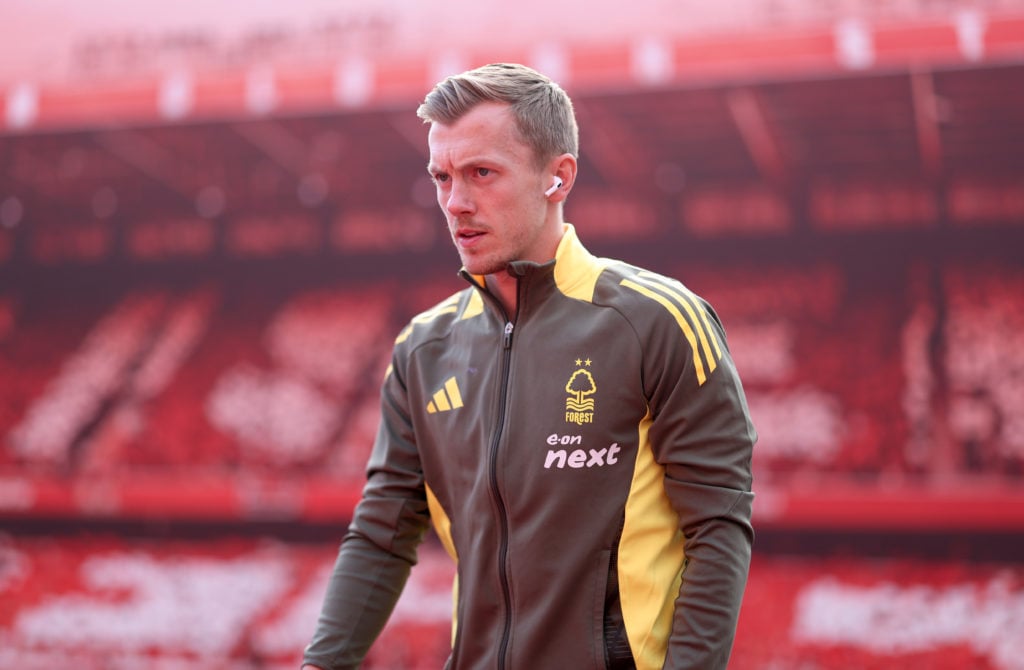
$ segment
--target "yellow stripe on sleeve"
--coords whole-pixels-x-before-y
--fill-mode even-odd
[[[694,364],[699,385],[703,385],[707,379],[704,367],[699,353],[697,339],[692,328],[675,304],[666,297],[648,288],[628,279],[623,279],[620,284],[661,304],[675,319],[691,347]]]
[[[694,297],[686,292],[681,286],[677,287],[656,280],[657,276],[650,273],[641,273],[638,280],[673,298],[685,309],[697,331],[709,368],[709,373],[714,371],[717,366],[716,361],[721,358],[721,351],[716,337],[707,320],[706,313],[702,307],[696,303]],[[716,355],[712,354],[709,338],[714,345]],[[698,310],[703,320],[697,314]]]

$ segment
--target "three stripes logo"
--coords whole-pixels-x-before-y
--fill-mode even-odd
[[[433,394],[432,400],[427,403],[427,413],[432,414],[439,412],[444,412],[463,407],[463,403],[462,396],[455,377],[451,377],[445,381],[444,386]]]
[[[641,272],[632,279],[622,279],[621,285],[637,292],[657,302],[673,316],[691,347],[698,385],[703,385],[710,374],[714,372],[723,354],[715,331],[711,326],[707,312],[697,297],[680,283],[650,272]]]

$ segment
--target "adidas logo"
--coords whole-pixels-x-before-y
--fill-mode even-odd
[[[445,381],[444,387],[435,392],[432,399],[427,405],[427,412],[431,414],[461,408],[463,404],[462,396],[454,376]]]

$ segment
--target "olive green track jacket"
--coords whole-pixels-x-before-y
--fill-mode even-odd
[[[755,433],[720,321],[710,306],[677,281],[620,262],[593,257],[581,244],[569,224],[553,262],[515,262],[508,269],[519,281],[517,314],[507,316],[479,278],[464,274],[473,285],[413,319],[397,339],[383,386],[381,425],[368,466],[368,479],[329,583],[321,616],[304,661],[330,670],[357,667],[396,603],[425,532],[431,524],[457,565],[451,668],[514,670],[616,668],[726,668],[749,567],[752,538],[751,456]]]

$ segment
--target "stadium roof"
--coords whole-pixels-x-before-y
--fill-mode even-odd
[[[115,213],[123,221],[257,216],[343,204],[345,209],[411,207],[434,213],[433,194],[425,180],[425,129],[412,111],[437,78],[490,60],[516,60],[532,64],[563,82],[576,101],[582,125],[580,189],[592,192],[569,205],[629,210],[634,233],[680,218],[695,235],[729,232],[779,232],[803,225],[828,227],[972,225],[976,222],[1020,223],[1024,218],[1024,13],[1008,0],[969,2],[841,3],[826,9],[820,3],[737,1],[726,14],[693,1],[630,3],[627,8],[526,0],[509,16],[485,14],[472,3],[454,3],[441,15],[401,0],[359,6],[301,0],[282,18],[279,3],[257,2],[247,19],[231,18],[223,3],[177,2],[178,13],[160,15],[108,0],[90,4],[89,15],[53,1],[13,6],[12,34],[32,37],[0,44],[0,110],[4,110],[0,160],[0,234],[26,220],[101,225]],[[18,67],[11,53],[22,48],[28,66],[59,36],[48,66]],[[49,33],[38,28],[60,10],[68,13]]]

